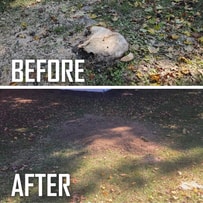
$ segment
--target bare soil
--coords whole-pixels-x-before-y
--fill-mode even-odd
[[[159,148],[159,143],[160,139],[158,127],[150,122],[143,122],[136,119],[127,119],[121,115],[115,115],[109,108],[109,113],[103,115],[102,110],[97,110],[103,107],[97,106],[98,102],[102,106],[102,102],[108,102],[108,98],[113,98],[118,96],[116,92],[102,93],[90,93],[66,91],[44,90],[26,90],[0,90],[0,118],[1,116],[0,131],[2,136],[1,140],[4,144],[13,140],[21,140],[30,142],[30,145],[38,139],[41,139],[40,135],[42,130],[46,130],[51,125],[50,123],[56,120],[58,128],[53,133],[58,132],[57,139],[72,143],[78,144],[96,152],[107,150],[116,149],[122,152],[129,152],[141,155],[152,153]],[[125,93],[120,92],[123,96],[121,97],[127,97]],[[92,105],[96,105],[95,109],[91,110]],[[83,114],[76,115],[81,110]]]
[[[89,149],[99,151],[113,149],[117,149],[123,152],[128,152],[140,154],[148,154],[160,149],[160,145],[170,145],[174,147],[186,148],[186,143],[181,138],[175,142],[167,139],[173,135],[173,131],[177,130],[184,133],[185,131],[193,133],[194,125],[190,126],[187,118],[197,118],[197,127],[200,116],[200,111],[198,111],[197,106],[201,106],[202,100],[201,96],[202,91],[198,90],[146,90],[142,91],[128,90],[113,90],[106,93],[95,93],[53,90],[0,90],[0,130],[1,138],[0,142],[5,146],[8,144],[18,148],[19,144],[26,143],[26,146],[34,143],[44,135],[44,131],[52,129],[57,126],[53,133],[58,132],[57,135],[53,135],[51,139],[65,142],[76,143]],[[180,120],[178,116],[180,112],[184,112],[184,119]],[[164,109],[171,102],[176,104],[166,109]],[[160,106],[166,105],[162,109]]]
[[[67,121],[64,124],[62,128],[62,132],[61,136],[64,141],[72,141],[78,144],[85,146],[89,149],[95,152],[99,151],[116,149],[122,152],[129,152],[134,153],[138,155],[143,155],[153,153],[159,146],[155,140],[157,140],[157,132],[153,126],[147,126],[143,123],[132,121],[128,121],[118,117],[106,117],[98,116],[90,114],[85,114],[84,117],[78,119]]]

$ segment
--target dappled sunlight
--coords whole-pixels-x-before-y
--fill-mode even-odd
[[[22,105],[33,104],[31,103],[37,102],[31,99],[18,98],[14,98],[12,102],[14,103],[10,106],[13,108],[14,108],[22,107]]]
[[[98,202],[103,200],[107,202],[109,199],[113,199],[117,197],[122,197],[122,191],[128,188],[128,190],[133,190],[132,186],[136,187],[137,184],[143,185],[145,181],[143,176],[141,174],[141,170],[132,172],[136,177],[133,178],[131,173],[128,173],[128,166],[126,166],[126,170],[123,170],[119,167],[121,163],[125,162],[125,156],[120,154],[120,152],[116,150],[112,151],[104,151],[104,153],[97,153],[97,156],[91,153],[88,153],[83,161],[83,168],[73,173],[74,178],[78,181],[73,185],[73,189],[79,193],[82,191],[87,200],[92,201],[87,197],[93,193],[94,193],[94,201]],[[128,181],[128,186],[123,184],[125,179]],[[121,180],[122,184],[119,184]],[[129,182],[130,178],[132,180]]]
[[[15,131],[19,133],[25,133],[29,131],[29,128],[17,128],[13,131]]]
[[[0,103],[7,105],[9,105],[10,108],[15,108],[22,107],[22,105],[27,105],[32,104],[38,101],[36,99],[32,99],[21,97],[15,97],[9,96],[5,99],[0,99]]]
[[[2,103],[6,103],[10,102],[19,103],[23,104],[28,103],[28,104],[33,102],[33,100],[31,99],[19,98],[15,98],[9,97],[8,99],[4,99],[0,101]]]
[[[153,157],[145,159],[146,156],[142,157],[136,157],[130,153],[125,155],[116,150],[104,151],[104,153],[97,153],[97,157],[91,153],[88,153],[83,161],[83,168],[80,170],[72,174],[77,180],[72,187],[79,192],[83,191],[84,196],[90,201],[93,201],[91,194],[95,193],[94,200],[97,201],[107,201],[110,199],[118,199],[125,200],[128,194],[131,193],[130,198],[134,199],[135,203],[140,198],[142,198],[142,202],[148,201],[151,196],[157,200],[161,198],[160,195],[161,193],[164,199],[164,195],[169,197],[174,193],[178,192],[182,194],[179,188],[183,180],[190,180],[194,177],[193,168],[202,162],[202,152],[198,153],[199,152],[187,156],[181,155],[174,158],[170,158],[162,160],[157,160]],[[191,168],[191,172],[187,174],[188,168]],[[145,198],[142,197],[142,192],[145,192]],[[198,194],[193,194],[198,199]],[[174,179],[170,180],[170,175]],[[201,162],[195,162],[199,159]],[[171,184],[168,183],[173,180]],[[95,187],[88,187],[93,185]],[[166,187],[166,182],[168,182]]]
[[[35,102],[31,99],[15,98],[14,97],[14,102],[22,104],[24,104],[29,103],[27,104],[32,103]]]
[[[44,0],[28,0],[30,1],[22,0],[9,0],[10,3],[9,4],[11,8],[19,8],[19,7],[23,8],[23,7],[28,9],[29,7],[39,3],[42,2],[44,2]]]
[[[80,151],[78,150],[74,150],[70,148],[71,149],[63,149],[59,151],[56,151],[51,154],[50,155],[51,158],[57,158],[55,159],[60,158],[68,158],[72,156],[74,157],[75,155],[77,158],[77,154],[78,155]]]
[[[113,128],[108,131],[110,131],[114,133],[118,133],[125,132],[123,133],[128,132],[131,130],[132,130],[132,128],[127,126],[118,126],[120,127]]]
[[[97,148],[98,150],[102,150],[106,149],[111,148],[111,147],[121,149],[119,150],[130,151],[131,153],[140,154],[151,153],[155,150],[157,150],[162,147],[156,142],[150,141],[150,138],[147,133],[140,134],[138,130],[138,132],[136,132],[136,128],[134,129],[131,128],[126,126],[127,127],[119,127],[111,129],[107,129],[103,130],[99,133],[99,132],[95,135],[90,136],[87,140],[89,148],[93,149]]]
[[[199,119],[203,119],[203,112],[202,112],[197,115]]]
[[[111,118],[98,116],[89,114],[79,119],[69,121],[64,123],[62,130],[61,136],[63,140],[67,142],[71,140],[78,144],[79,144],[93,150],[100,150],[98,151],[105,150],[111,148],[116,148],[122,151],[130,151],[131,153],[140,154],[152,153],[162,147],[159,143],[157,139],[158,135],[154,133],[144,125],[138,122],[128,121],[123,120],[119,118]],[[80,126],[80,128],[77,127]]]
[[[199,150],[191,152],[189,151],[186,153],[182,153],[180,156],[176,155],[176,157],[170,158],[161,162],[160,163],[159,165],[160,173],[165,173],[167,174],[175,172],[177,173],[177,171],[192,168],[199,164],[201,165],[203,162],[203,150],[201,149],[199,149]]]
[[[53,102],[49,105],[52,106],[57,106],[61,105],[60,102]]]

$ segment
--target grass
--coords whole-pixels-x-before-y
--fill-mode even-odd
[[[133,85],[202,85],[202,74],[193,74],[197,69],[201,70],[203,65],[199,65],[199,61],[203,62],[200,54],[189,53],[192,57],[186,62],[182,63],[177,61],[184,55],[178,45],[179,40],[171,40],[169,35],[173,35],[176,33],[184,38],[183,33],[192,33],[194,29],[198,32],[202,29],[200,25],[203,19],[199,17],[190,18],[197,13],[202,13],[199,9],[201,6],[201,2],[193,3],[189,6],[191,9],[184,8],[180,1],[170,1],[141,1],[123,1],[119,3],[116,1],[103,1],[95,7],[94,13],[98,16],[97,19],[100,22],[105,22],[108,27],[112,27],[117,30],[125,36],[130,45],[129,51],[135,55],[135,59],[129,63],[124,63],[122,69],[120,69],[120,74],[124,84]],[[154,47],[153,42],[164,44],[159,47],[157,52],[151,51],[151,47]],[[176,32],[177,24],[173,22],[179,19],[182,19],[182,25],[178,33]],[[180,71],[183,67],[189,70],[193,70],[192,77],[190,76],[189,72]],[[170,50],[178,50],[177,55],[169,56],[172,53],[166,53]],[[157,9],[156,13],[153,9],[153,2],[155,2]],[[186,41],[180,42],[183,48],[187,44]],[[163,60],[163,64],[159,64],[159,62],[153,63],[153,61],[161,61]],[[167,66],[168,60],[172,62],[169,67]],[[109,15],[102,15],[104,10]],[[193,26],[190,26],[191,20],[194,21]],[[106,83],[101,83],[100,85],[110,83],[107,79]],[[178,9],[176,9],[174,5],[179,4]],[[174,71],[168,70],[170,66]],[[117,71],[116,67],[113,71]],[[178,62],[178,67],[175,68]],[[156,77],[153,77],[155,72]],[[188,3],[186,0],[186,6]],[[162,70],[163,66],[165,70]],[[192,35],[189,34],[188,37]]]
[[[202,90],[196,90],[121,90],[115,90],[104,94],[54,91],[50,90],[38,91],[13,91],[2,90],[1,95],[1,114],[2,120],[0,146],[0,197],[1,203],[11,202],[23,203],[32,202],[114,202],[118,203],[125,202],[199,202],[203,201],[202,190],[196,189],[185,191],[179,187],[182,182],[195,181],[202,185],[203,175],[202,167],[203,161],[202,116]],[[68,141],[61,137],[64,132],[63,127],[65,121],[81,118],[85,114],[91,114],[112,117],[121,116],[127,120],[135,120],[147,125],[154,125],[153,129],[158,135],[158,139],[150,139],[149,144],[153,141],[159,147],[152,153],[136,153],[118,148],[107,148],[103,150],[94,149],[83,143],[72,140]],[[72,176],[70,189],[71,197],[49,198],[45,196],[41,198],[37,196],[37,181],[29,197],[10,197],[14,175],[18,171],[22,176],[26,173],[68,173]],[[153,161],[155,157],[160,159],[157,161]],[[102,129],[96,129],[99,134]]]

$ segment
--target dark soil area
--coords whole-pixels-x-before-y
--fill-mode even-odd
[[[202,90],[111,90],[105,93],[95,93],[59,90],[0,90],[0,202],[18,202],[23,203],[32,202],[36,203],[43,202],[65,202],[108,202],[112,201],[117,203],[128,202],[150,202],[153,197],[155,202],[172,202],[178,197],[183,203],[186,199],[192,202],[197,202],[202,199],[202,190],[182,191],[179,187],[182,181],[189,180],[202,184],[202,152],[203,140],[202,131],[203,107],[202,103],[203,99]],[[59,199],[45,197],[41,198],[37,196],[36,188],[33,188],[33,194],[29,197],[22,198],[10,197],[13,180],[15,173],[67,173],[71,174],[71,198],[63,197]],[[124,193],[119,193],[124,188]],[[160,197],[160,189],[163,195]]]
[[[119,143],[124,136],[127,140],[132,140],[131,134],[135,134],[139,137],[146,136],[146,139],[156,138],[153,133],[158,127],[164,130],[170,130],[174,128],[179,128],[181,132],[185,127],[192,131],[192,126],[188,123],[194,116],[197,120],[197,125],[201,122],[202,111],[198,108],[202,108],[202,90],[114,90],[104,93],[76,92],[72,91],[54,90],[0,90],[0,113],[1,121],[0,125],[1,141],[1,145],[14,140],[14,146],[17,141],[23,139],[31,142],[38,138],[38,134],[43,131],[50,128],[51,123],[61,126],[66,129],[69,134],[71,139],[82,139],[84,143],[90,143],[92,138],[91,135],[101,131],[105,137],[102,138],[115,136]],[[106,136],[105,129],[115,127],[115,131]],[[129,138],[125,137],[126,125],[130,128]],[[185,116],[180,119],[179,115],[184,113]],[[116,129],[116,126],[123,126],[121,129]],[[122,132],[117,137],[117,130]],[[145,126],[147,122],[149,126]],[[99,134],[97,138],[101,138]],[[134,143],[133,140],[130,145]],[[103,139],[100,143],[104,142]]]
[[[155,129],[150,128],[138,122],[132,121],[127,121],[118,117],[110,118],[112,117],[105,117],[97,116],[90,114],[85,114],[84,117],[66,122],[62,129],[64,133],[61,134],[61,139],[67,142],[73,141],[78,144],[85,146],[87,146],[95,152],[112,149],[117,149],[120,151],[124,152],[126,151],[137,154],[146,154],[154,151],[159,146],[153,141],[157,140],[157,137]]]

